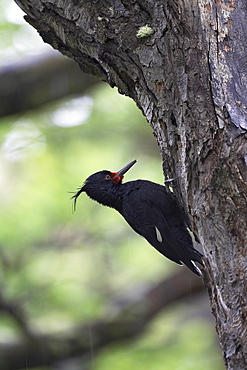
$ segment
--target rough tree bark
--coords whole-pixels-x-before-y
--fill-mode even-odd
[[[17,4],[27,13],[26,20],[38,30],[45,42],[77,61],[83,71],[98,76],[133,99],[143,112],[152,127],[161,151],[165,176],[179,178],[174,190],[186,212],[193,231],[197,234],[204,249],[206,266],[204,279],[208,292],[225,363],[228,369],[247,369],[246,278],[247,213],[246,208],[247,187],[246,123],[247,41],[247,4],[245,0],[156,0],[97,0],[91,1],[53,0],[17,0]]]

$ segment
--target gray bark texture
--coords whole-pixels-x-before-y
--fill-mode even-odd
[[[247,204],[246,140],[247,118],[246,114],[247,100],[247,4],[246,0],[107,0],[76,1],[72,0],[17,0],[17,4],[27,13],[26,20],[37,29],[44,41],[76,61],[84,72],[98,76],[112,86],[117,86],[120,92],[129,96],[136,102],[152,127],[161,151],[164,173],[167,178],[178,178],[174,191],[187,216],[190,226],[201,242],[205,256],[204,282],[208,292],[225,363],[228,369],[247,369],[247,309],[246,305],[247,291],[246,286]]]

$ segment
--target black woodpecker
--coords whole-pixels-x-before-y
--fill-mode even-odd
[[[125,173],[137,162],[134,160],[116,172],[112,172],[105,170],[100,171],[88,177],[82,187],[73,196],[75,210],[77,198],[83,191],[92,199],[103,205],[113,208],[121,214],[132,228],[136,232],[145,238],[152,246],[169,259],[179,264],[185,264],[191,271],[200,276],[202,272],[195,263],[196,262],[203,266],[202,259],[203,255],[193,247],[192,239],[183,219],[181,211],[173,195],[162,185],[145,180],[138,180],[122,183]]]

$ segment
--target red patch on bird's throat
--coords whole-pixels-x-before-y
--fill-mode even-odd
[[[118,172],[111,172],[111,175],[114,182],[118,184],[119,182],[120,184],[121,180],[125,177],[123,176],[118,176]]]

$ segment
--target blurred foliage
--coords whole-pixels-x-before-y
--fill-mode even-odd
[[[177,267],[160,255],[141,238],[135,234],[115,211],[101,206],[91,201],[84,195],[79,198],[76,212],[72,213],[71,191],[75,191],[91,173],[104,169],[117,170],[129,161],[137,157],[138,163],[126,176],[126,180],[145,178],[162,183],[163,179],[158,148],[149,126],[133,102],[105,84],[99,84],[98,88],[91,92],[89,96],[61,102],[43,108],[39,111],[2,119],[0,123],[0,159],[1,173],[0,182],[1,218],[0,241],[0,265],[1,291],[6,300],[13,301],[24,309],[29,326],[37,332],[63,331],[76,324],[97,318],[104,314],[112,297],[123,294],[133,285],[148,284],[158,281]],[[174,308],[156,318],[139,340],[132,343],[113,344],[91,360],[95,369],[153,369],[224,369],[217,344],[213,326],[207,317],[195,319],[187,314],[192,305],[188,303]],[[26,40],[25,32],[36,32],[29,26],[11,23],[5,17],[9,10],[6,1],[1,1],[1,27],[1,47],[6,58],[3,63],[15,52],[14,40]],[[0,311],[0,343],[21,337],[21,332],[12,316]],[[198,308],[192,310],[198,316]]]
[[[141,339],[130,346],[115,346],[104,351],[102,355],[97,358],[95,368],[100,370],[115,369],[122,370],[135,368],[146,370],[150,369],[155,370],[162,370],[166,369],[179,370],[193,370],[198,369],[202,370],[215,369],[223,369],[221,357],[219,357],[218,348],[212,348],[213,340],[212,331],[208,323],[201,320],[193,320],[193,326],[191,321],[184,323],[184,312],[179,312],[180,310],[176,309],[170,312],[160,315],[150,329],[150,332]],[[197,334],[201,331],[201,335]],[[179,328],[177,325],[179,321]]]
[[[142,281],[143,268],[148,269],[145,278],[147,280],[161,272],[166,261],[160,258],[152,248],[146,247],[147,254],[143,253],[143,244],[148,244],[132,232],[115,211],[101,207],[82,195],[79,199],[76,213],[72,214],[72,202],[68,191],[75,190],[91,173],[104,168],[117,169],[133,158],[140,157],[142,150],[142,143],[145,143],[145,151],[135,170],[128,174],[128,179],[140,177],[141,173],[154,180],[161,180],[162,174],[158,175],[159,162],[158,151],[154,144],[148,147],[148,140],[151,130],[131,100],[120,96],[106,85],[102,85],[93,95],[94,104],[90,117],[81,125],[65,128],[52,123],[53,109],[48,109],[43,113],[28,114],[18,119],[11,125],[2,123],[0,130],[2,146],[1,162],[6,170],[1,182],[1,203],[2,228],[1,233],[3,270],[8,276],[8,294],[15,296],[17,290],[22,301],[28,302],[27,306],[35,315],[35,325],[38,325],[37,316],[41,315],[42,326],[46,310],[52,322],[56,322],[57,310],[64,311],[64,315],[70,320],[93,317],[102,310],[98,303],[107,301],[110,296],[133,281]],[[88,296],[90,300],[89,305],[81,312],[80,307]],[[39,146],[30,148],[36,142],[42,142],[42,151]],[[148,268],[150,258],[154,258],[154,264]],[[69,297],[77,299],[72,306]],[[29,307],[30,301],[37,304]],[[146,153],[153,151],[153,157]],[[134,135],[138,140],[132,142]],[[34,138],[29,136],[34,131]],[[144,265],[138,270],[143,260]],[[139,139],[141,145],[136,145]],[[13,268],[13,274],[8,273]]]

